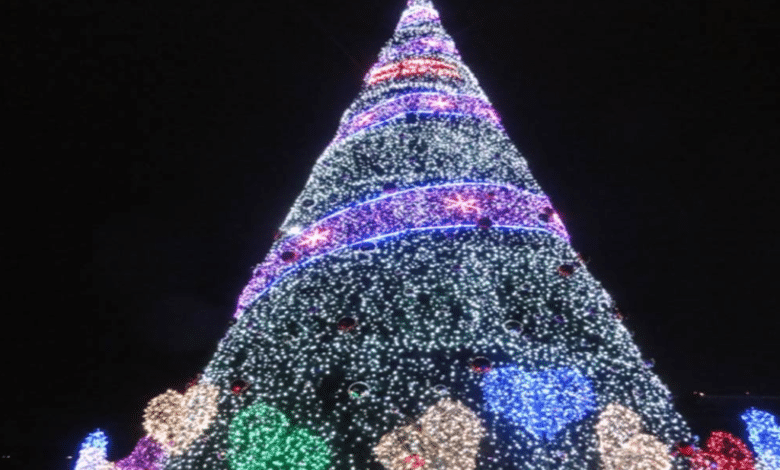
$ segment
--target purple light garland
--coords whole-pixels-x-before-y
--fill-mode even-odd
[[[444,39],[434,36],[425,36],[427,37],[415,38],[404,44],[392,47],[380,56],[378,61],[374,68],[380,67],[394,61],[410,56],[421,56],[443,54],[454,56],[459,59],[460,56],[453,42],[448,39]]]
[[[403,16],[400,21],[397,29],[401,29],[422,22],[438,22],[440,19],[439,15],[437,11],[427,6],[415,6],[417,7],[412,7],[405,11]]]
[[[490,183],[454,183],[408,189],[388,194],[347,208],[320,220],[294,236],[280,242],[256,269],[252,278],[240,296],[235,317],[239,316],[275,282],[294,267],[350,246],[412,231],[454,228],[504,228],[518,230],[539,230],[548,232],[567,241],[569,237],[561,221],[553,211],[548,197],[509,186]]]
[[[500,119],[498,114],[492,106],[482,99],[466,95],[452,95],[433,92],[417,92],[404,95],[390,101],[385,101],[373,107],[367,109],[355,115],[341,127],[333,142],[338,142],[348,136],[369,128],[378,126],[394,118],[404,116],[408,113],[437,113],[443,115],[454,115],[469,116],[488,121],[500,127]]]

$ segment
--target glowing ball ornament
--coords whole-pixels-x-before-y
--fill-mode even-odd
[[[238,379],[231,382],[231,392],[235,395],[239,395],[246,391],[249,387],[249,383],[243,380]]]
[[[461,403],[448,398],[444,398],[426,410],[420,418],[397,428],[382,437],[374,449],[374,454],[387,470],[406,470],[420,468],[440,468],[464,470],[476,470],[476,460],[480,442],[486,433],[485,429],[481,421],[473,411]]]
[[[690,462],[690,466],[691,470],[755,470],[755,463],[752,453],[746,445],[738,438],[726,432],[718,431],[714,431],[708,439],[705,448],[698,451],[693,457]]]
[[[565,368],[528,372],[514,366],[507,366],[495,370],[487,374],[482,384],[483,395],[491,410],[513,423],[520,426],[537,439],[551,439],[569,424],[582,420],[596,408],[595,396],[590,381],[576,370]]]
[[[325,470],[330,464],[330,452],[325,442],[305,429],[293,426],[282,412],[266,404],[258,403],[242,411],[231,421],[229,431],[230,449],[226,455],[232,470],[300,469],[305,470]]]
[[[758,457],[761,467],[771,469],[780,469],[780,426],[776,417],[770,413],[752,407],[741,416],[742,420],[746,423],[750,441]]]

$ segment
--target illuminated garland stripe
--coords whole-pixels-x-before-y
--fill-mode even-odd
[[[460,56],[453,42],[448,38],[443,38],[435,36],[426,36],[419,38],[415,38],[404,44],[394,46],[384,51],[379,58],[378,63],[375,67],[382,66],[409,56],[422,56],[436,54],[444,54],[459,58]]]
[[[389,80],[419,76],[432,75],[438,77],[444,77],[458,79],[462,79],[456,65],[439,59],[431,58],[413,58],[385,65],[371,71],[367,78],[367,84],[372,85]]]
[[[500,119],[494,108],[488,103],[480,98],[464,95],[454,95],[432,92],[418,92],[404,95],[389,101],[384,101],[377,105],[357,114],[344,124],[337,134],[335,141],[338,141],[363,130],[379,126],[395,118],[402,117],[409,113],[468,116],[488,121],[500,127]]]
[[[423,22],[440,22],[440,16],[436,10],[428,6],[417,6],[407,9],[404,13],[398,25],[397,29],[402,29]]]
[[[366,243],[412,231],[453,228],[495,227],[516,230],[539,230],[548,232],[567,241],[569,237],[562,223],[552,210],[549,198],[509,186],[490,183],[456,183],[417,188],[391,193],[347,208],[322,219],[294,236],[282,241],[270,252],[265,261],[256,268],[252,278],[240,296],[235,317],[239,316],[278,279],[301,264],[356,244]]]

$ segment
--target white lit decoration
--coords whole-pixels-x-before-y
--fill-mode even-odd
[[[486,433],[483,425],[474,412],[460,402],[445,398],[430,408],[417,420],[399,427],[382,437],[374,450],[378,460],[389,470],[406,470],[412,468],[433,468],[471,470],[476,469],[476,458],[480,442]]]
[[[149,402],[144,414],[144,427],[147,433],[167,450],[172,455],[176,455],[186,450],[210,425],[217,413],[217,409],[219,389],[213,385],[205,383],[190,387],[184,395],[170,389]]]
[[[156,400],[147,412],[148,431],[172,452],[166,470],[247,470],[266,463],[343,470],[378,468],[380,455],[391,468],[434,469],[439,462],[451,469],[507,470],[519,465],[525,470],[595,470],[601,466],[594,416],[613,402],[637,411],[646,428],[618,440],[613,449],[648,461],[645,468],[660,469],[661,447],[690,439],[690,432],[670,401],[670,393],[648,366],[617,315],[615,303],[572,249],[563,221],[530,173],[527,164],[502,127],[501,120],[441,24],[439,15],[429,0],[410,0],[394,33],[367,74],[357,98],[344,113],[334,137],[315,164],[308,181],[280,228],[267,257],[255,266],[235,310],[235,319],[203,373],[203,380],[219,387],[218,408],[187,418],[182,397],[172,392]],[[390,442],[412,423],[399,423],[400,415],[418,417],[407,449]],[[284,417],[276,432],[258,429],[256,420]],[[513,394],[508,384],[519,377],[531,378]],[[493,381],[509,368],[521,371],[504,381]],[[446,406],[455,410],[449,421],[441,417]],[[256,465],[260,442],[269,448]],[[674,462],[675,470],[682,470],[682,459]]]
[[[604,470],[666,470],[672,468],[671,458],[668,446],[664,444],[655,437],[644,433],[641,417],[628,408],[619,404],[611,403],[600,415],[596,428],[601,458]]]

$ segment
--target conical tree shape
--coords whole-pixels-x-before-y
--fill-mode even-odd
[[[439,15],[428,0],[410,0],[394,34],[365,78],[364,88],[343,116],[337,135],[316,163],[309,180],[280,230],[280,236],[240,297],[235,322],[204,371],[200,382],[219,388],[218,415],[184,452],[170,454],[166,469],[443,469],[512,469],[683,468],[669,456],[675,442],[690,438],[688,429],[669,401],[669,392],[646,365],[617,315],[612,299],[579,261],[564,227],[501,126],[498,117],[440,23]]]

